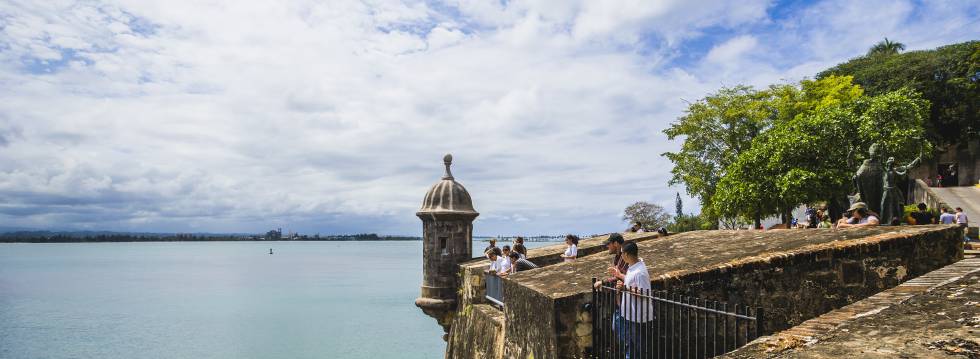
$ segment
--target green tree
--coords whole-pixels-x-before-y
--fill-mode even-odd
[[[901,163],[910,161],[921,153],[928,153],[932,148],[924,139],[924,123],[929,104],[911,89],[901,89],[896,91],[873,97],[840,97],[838,101],[816,101],[829,104],[801,112],[788,121],[776,123],[773,128],[754,140],[752,148],[744,153],[726,172],[719,184],[714,203],[717,212],[746,219],[754,219],[757,225],[761,217],[778,214],[788,221],[788,212],[799,204],[825,202],[830,204],[835,217],[846,203],[845,197],[851,190],[851,178],[855,170],[854,165],[872,143],[879,143],[885,157],[894,157]],[[800,86],[804,93],[809,86],[821,87],[832,86],[848,79],[830,77]],[[833,96],[856,93],[852,91],[837,91]],[[805,99],[812,96],[802,95],[796,98]]]
[[[655,230],[661,227],[666,227],[670,220],[670,215],[666,212],[664,208],[656,204],[641,201],[628,206],[624,211],[622,219],[632,224],[639,222],[645,230]]]
[[[867,95],[876,96],[908,87],[919,93],[931,103],[925,124],[926,136],[931,142],[940,145],[959,143],[964,140],[974,138],[980,134],[980,41],[971,41],[942,47],[926,51],[912,51],[890,56],[866,56],[853,59],[817,74],[817,78],[839,75],[849,75],[863,88]]]
[[[664,131],[670,140],[683,137],[684,141],[679,151],[661,154],[674,163],[670,185],[683,184],[688,194],[701,202],[702,214],[711,222],[718,218],[711,204],[718,182],[723,175],[726,168],[737,159],[738,155],[749,148],[752,140],[771,125],[771,112],[760,99],[763,95],[749,87],[738,86],[731,88],[723,88],[716,93],[689,105],[684,115]]]
[[[850,77],[830,76],[819,80],[805,80],[796,85],[775,85],[764,91],[755,99],[760,103],[753,106],[767,109],[775,127],[754,138],[749,149],[740,154],[735,162],[727,168],[719,183],[717,192],[712,200],[714,206],[713,211],[726,220],[722,222],[727,228],[754,221],[755,226],[760,226],[762,218],[772,215],[781,215],[786,222],[790,219],[788,214],[797,203],[780,190],[777,181],[785,177],[786,173],[793,169],[780,162],[782,155],[779,151],[794,145],[789,138],[768,133],[821,110],[853,103],[863,95],[860,87],[853,84]]]
[[[712,229],[712,223],[705,221],[700,215],[683,215],[675,217],[673,221],[666,227],[670,233],[678,233],[696,230],[708,229]]]
[[[675,200],[675,209],[676,217],[682,217],[683,215],[683,205],[682,200],[679,194],[680,193],[676,193]]]
[[[888,55],[892,55],[897,54],[901,51],[905,49],[905,45],[901,43],[890,41],[887,37],[881,41],[876,44],[870,48],[867,55],[869,56]]]

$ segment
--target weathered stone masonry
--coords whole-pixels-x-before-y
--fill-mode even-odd
[[[691,232],[662,238],[643,237],[639,248],[653,279],[653,286],[680,294],[766,308],[766,330],[781,330],[958,260],[962,258],[962,231],[951,225],[850,229],[846,230],[708,231]],[[583,254],[573,263],[558,263],[540,269],[514,274],[504,281],[503,325],[493,333],[481,331],[457,318],[453,325],[447,358],[482,357],[467,347],[452,344],[459,338],[473,338],[477,336],[499,336],[501,348],[492,350],[494,357],[543,358],[584,356],[591,343],[591,319],[582,306],[591,300],[591,277],[603,277],[612,257],[605,254]],[[461,287],[459,312],[480,303],[482,298],[482,270],[486,263],[471,262],[460,266]],[[560,245],[531,252],[544,258],[561,251]],[[590,253],[601,253],[599,246]]]

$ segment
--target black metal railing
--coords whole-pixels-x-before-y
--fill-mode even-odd
[[[485,295],[486,299],[498,305],[503,306],[503,295],[502,278],[492,273],[486,273],[485,276],[485,285],[486,283]]]
[[[735,350],[763,334],[763,309],[734,304],[730,309],[727,303],[677,295],[666,292],[635,288],[619,290],[602,285],[593,289],[591,308],[593,323],[591,357],[596,358],[709,358]]]

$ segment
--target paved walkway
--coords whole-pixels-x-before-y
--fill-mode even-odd
[[[975,227],[980,220],[980,188],[973,186],[969,187],[931,187],[931,190],[952,208],[961,207],[970,219],[970,225]]]

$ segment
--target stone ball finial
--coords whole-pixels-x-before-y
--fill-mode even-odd
[[[443,177],[444,181],[446,179],[450,180],[454,179],[451,173],[450,168],[452,161],[452,155],[450,154],[446,154],[443,159],[444,160],[445,168],[445,174]]]

